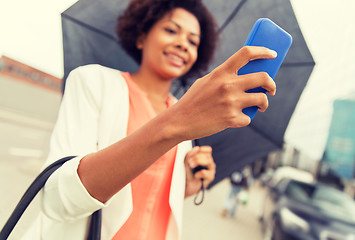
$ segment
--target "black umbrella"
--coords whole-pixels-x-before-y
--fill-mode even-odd
[[[214,15],[220,28],[221,38],[221,43],[211,70],[225,60],[243,46],[248,34],[256,20],[262,17],[271,19],[293,36],[293,43],[284,62],[275,78],[277,85],[277,95],[270,98],[270,106],[265,113],[257,113],[250,126],[239,129],[228,129],[217,134],[198,140],[197,143],[203,145],[211,145],[213,149],[213,155],[217,165],[216,179],[211,186],[217,183],[236,170],[265,157],[271,152],[281,148],[283,144],[284,133],[300,96],[314,67],[314,62],[302,35],[289,0],[224,0],[220,1],[208,0],[202,0]],[[127,56],[117,43],[118,39],[115,34],[116,16],[123,11],[130,0],[81,0],[62,13],[63,42],[64,54],[64,80],[70,71],[79,66],[92,63],[96,63],[129,72],[135,71],[138,67],[136,63]],[[171,91],[179,98],[194,81],[186,78],[182,86],[179,81],[175,81]]]

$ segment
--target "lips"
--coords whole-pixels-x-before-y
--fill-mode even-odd
[[[176,53],[168,52],[164,52],[164,54],[167,58],[170,63],[175,66],[180,67],[184,66],[186,63],[186,62],[185,58],[180,55]]]

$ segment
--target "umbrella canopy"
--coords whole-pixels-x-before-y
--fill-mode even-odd
[[[235,52],[243,46],[250,30],[257,19],[262,17],[269,18],[292,35],[293,43],[285,60],[275,78],[277,85],[277,92],[276,96],[269,98],[270,106],[265,113],[257,113],[251,124],[247,127],[238,129],[227,129],[217,134],[198,140],[197,143],[201,145],[211,145],[213,149],[213,154],[217,167],[216,177],[211,186],[228,176],[235,170],[239,169],[255,161],[266,157],[269,153],[282,147],[284,134],[295,107],[313,69],[314,62],[303,37],[289,0],[224,0],[220,1],[208,0],[202,0],[214,15],[220,28],[221,40],[214,62],[209,69],[211,70],[223,62]],[[70,71],[79,66],[92,63],[96,63],[124,71],[134,72],[139,67],[121,48],[117,43],[118,40],[115,33],[115,27],[118,14],[122,12],[130,0],[81,0],[62,13],[64,61],[64,80]],[[193,79],[186,79],[184,86],[179,81],[175,81],[172,87],[172,92],[178,97],[182,96],[189,86],[193,83]]]

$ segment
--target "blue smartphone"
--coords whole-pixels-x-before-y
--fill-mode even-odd
[[[267,72],[273,80],[282,63],[292,43],[292,36],[268,18],[259,18],[255,23],[248,37],[244,46],[261,46],[266,47],[273,50],[277,52],[277,57],[274,59],[259,59],[251,61],[244,66],[238,71],[238,75],[242,75],[251,73],[256,72]],[[252,121],[259,107],[253,106],[243,109],[243,113],[249,116]],[[260,87],[259,88],[251,89],[246,92],[250,93],[257,92],[262,92],[266,93],[266,90]]]

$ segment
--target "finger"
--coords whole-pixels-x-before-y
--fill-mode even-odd
[[[205,188],[206,187],[214,180],[215,176],[215,171],[202,170],[200,171],[199,172],[195,174],[195,178],[198,179],[204,179]]]
[[[211,154],[212,152],[212,147],[207,145],[203,145],[205,146],[200,146],[199,151],[201,153]]]
[[[238,76],[239,80],[238,83],[243,85],[244,87],[244,91],[245,91],[259,87],[261,87],[267,91],[270,95],[275,95],[276,93],[276,85],[272,78],[265,72],[255,72],[257,73],[252,73]]]
[[[238,120],[233,121],[235,122],[231,121],[231,123],[229,127],[234,128],[239,128],[247,126],[251,123],[251,119],[248,115],[244,114],[241,110],[239,115],[238,113],[238,115],[234,118]],[[246,108],[245,106],[243,109]]]
[[[270,49],[264,47],[254,46],[244,46],[238,51],[234,54],[218,67],[220,71],[221,70],[226,71],[230,73],[237,73],[239,69],[246,65],[249,61],[257,59],[271,59],[276,57],[277,53],[274,51]]]
[[[191,149],[193,150],[191,150],[186,154],[186,158],[189,158],[187,159],[191,158],[197,154],[198,154],[200,147],[198,146],[196,146]]]
[[[209,146],[195,146],[193,150],[189,152],[189,153],[187,156],[188,159],[187,160],[190,167],[190,168],[194,168],[198,166],[204,164],[199,160],[197,159],[206,158],[211,158],[213,162],[212,153],[212,148]]]
[[[243,109],[249,107],[253,106],[257,106],[259,111],[262,112],[263,112],[268,108],[269,104],[267,96],[265,93],[259,92],[261,93],[244,93],[248,96],[245,97],[249,99],[246,101],[244,101],[243,108]]]
[[[210,153],[199,153],[189,160],[190,167],[193,168],[197,167],[198,166],[204,166],[208,168],[210,168],[214,163],[213,159]]]

